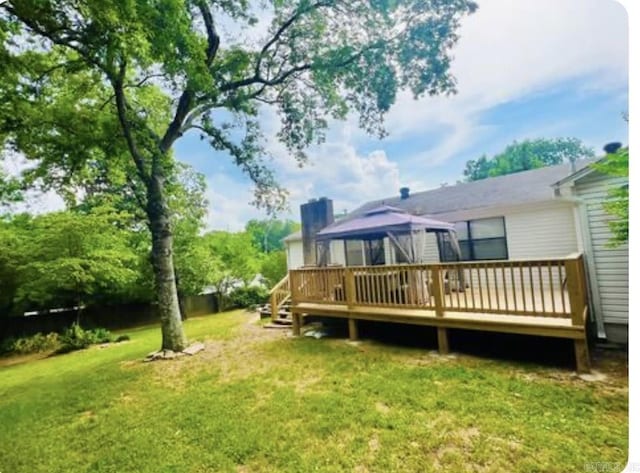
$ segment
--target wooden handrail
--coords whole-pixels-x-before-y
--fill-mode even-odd
[[[291,299],[291,294],[290,285],[289,274],[287,274],[269,291],[270,297],[271,316],[272,320],[277,319],[280,308],[289,300]]]
[[[436,315],[445,317],[448,312],[463,312],[564,318],[571,319],[573,324],[584,324],[584,309],[588,302],[582,254],[575,254],[570,257],[520,260],[459,262],[430,264],[401,264],[377,266],[331,267],[302,268],[290,271],[291,281],[295,281],[291,288],[293,305],[303,302],[345,305],[349,307],[371,307],[412,308],[433,310]]]

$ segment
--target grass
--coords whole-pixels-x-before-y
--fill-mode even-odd
[[[574,377],[568,370],[463,356],[441,357],[422,349],[369,342],[350,344],[341,339],[293,339],[281,331],[268,330],[249,322],[251,316],[239,311],[189,320],[185,325],[190,339],[206,340],[207,349],[198,356],[151,363],[139,361],[160,344],[157,326],[128,331],[132,341],[101,349],[97,347],[65,355],[0,366],[0,473],[115,472],[177,473],[279,471],[427,472],[431,471],[476,472],[584,471],[589,462],[626,463],[628,394],[626,376],[611,368],[606,382],[588,383]]]

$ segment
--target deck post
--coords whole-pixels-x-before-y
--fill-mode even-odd
[[[349,333],[349,337],[350,341],[354,341],[358,340],[358,322],[356,319],[350,318],[348,320]]]
[[[347,266],[344,273],[345,281],[345,297],[348,309],[352,309],[355,305],[356,299],[355,280],[353,270]]]
[[[585,327],[586,321],[586,283],[584,279],[585,274],[584,272],[582,256],[578,256],[577,258],[568,260],[565,263],[567,283],[567,288],[569,297],[571,312],[572,325],[576,326]],[[578,373],[586,373],[590,372],[590,360],[588,346],[586,339],[586,330],[583,338],[574,340],[574,348],[576,360],[576,366]]]
[[[577,373],[590,373],[591,369],[590,364],[590,359],[588,345],[586,339],[574,339],[574,345]]]
[[[276,295],[276,291],[272,291],[270,295],[271,320],[275,322],[278,317],[278,307]]]
[[[297,336],[296,337],[301,335],[301,328],[302,318],[301,314],[300,314],[296,312],[292,312],[292,330],[293,336]]]
[[[572,325],[577,326],[584,326],[585,322],[583,318],[585,303],[584,284],[579,280],[582,273],[580,266],[583,261],[579,258],[567,260],[565,264],[567,283],[567,289],[569,297],[571,312]]]
[[[441,268],[437,265],[433,265],[431,268],[431,276],[433,292],[436,317],[444,317],[444,306],[441,275]],[[444,327],[437,327],[437,334],[439,353],[443,355],[449,353],[448,330]]]

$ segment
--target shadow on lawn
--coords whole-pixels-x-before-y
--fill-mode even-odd
[[[449,329],[449,343],[451,352],[487,359],[529,364],[573,371],[575,367],[574,346],[572,340],[548,337],[454,329]],[[436,330],[434,327],[406,325],[381,322],[359,321],[359,334],[361,339],[374,341],[378,343],[430,350],[438,350]],[[623,374],[627,372],[627,352],[625,347],[613,349],[593,343],[590,349],[594,369],[606,368]],[[346,321],[335,319],[329,321],[331,337],[348,338],[348,327]]]

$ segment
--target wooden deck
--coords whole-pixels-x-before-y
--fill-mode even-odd
[[[317,315],[349,319],[350,338],[357,339],[357,320],[369,320],[433,326],[437,327],[439,348],[445,354],[448,350],[448,329],[468,329],[567,338],[574,340],[578,372],[586,372],[590,370],[586,339],[587,294],[582,255],[574,255],[567,258],[550,260],[455,263],[428,265],[403,265],[367,267],[311,268],[289,271],[294,333],[299,334],[304,315]]]

